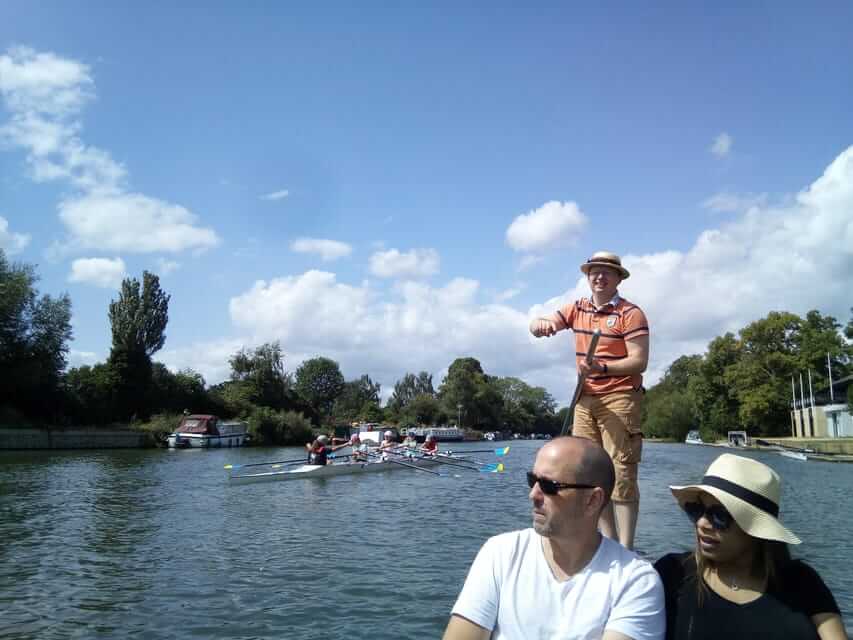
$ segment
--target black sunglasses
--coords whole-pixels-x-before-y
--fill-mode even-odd
[[[528,485],[532,489],[538,483],[542,492],[547,495],[556,495],[559,490],[572,488],[577,489],[589,489],[596,488],[597,485],[569,483],[563,483],[540,477],[532,472],[527,472],[526,476]]]
[[[710,523],[714,529],[721,531],[728,529],[734,520],[733,516],[721,505],[717,504],[706,506],[700,502],[697,501],[693,502],[687,502],[682,506],[691,521],[695,524],[704,516]]]

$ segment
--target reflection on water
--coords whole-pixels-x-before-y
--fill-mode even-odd
[[[295,449],[192,451],[2,452],[0,459],[0,638],[136,637],[143,638],[309,638],[317,636],[363,638],[438,638],[475,552],[489,535],[530,525],[525,472],[541,442],[514,442],[503,474],[477,474],[454,468],[443,478],[410,470],[324,480],[228,486],[223,464],[298,457],[303,453]],[[794,553],[813,564],[832,588],[848,622],[853,611],[852,543],[847,533],[852,504],[846,488],[853,485],[853,466],[791,460],[771,453],[749,453],[778,470],[784,481],[783,521],[805,541]],[[641,469],[642,503],[637,545],[650,559],[690,545],[691,530],[666,486],[698,480],[719,449],[681,445],[648,444]]]

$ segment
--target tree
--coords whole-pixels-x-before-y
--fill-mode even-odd
[[[144,419],[149,415],[151,407],[145,402],[150,392],[152,373],[151,356],[162,347],[166,340],[165,331],[168,320],[168,305],[170,297],[160,287],[158,276],[144,271],[142,284],[135,278],[124,278],[118,299],[110,302],[109,311],[112,335],[112,345],[108,363],[116,375],[118,381],[116,391],[118,417]]]
[[[321,416],[325,418],[331,415],[332,408],[335,401],[342,392],[344,385],[344,378],[336,361],[323,357],[317,357],[303,362],[296,371],[295,380],[295,390],[316,409]]]
[[[352,422],[357,418],[361,419],[361,415],[365,410],[366,405],[375,405],[378,409],[380,400],[381,385],[372,381],[368,374],[364,374],[359,379],[346,382],[340,394],[334,402],[333,414],[336,421],[345,422]],[[370,412],[373,416],[376,412],[371,409]]]
[[[427,393],[421,393],[411,400],[405,408],[403,416],[406,423],[413,423],[421,425],[435,425],[439,417],[441,408],[438,400],[434,395]]]
[[[38,280],[33,266],[9,263],[0,249],[0,381],[0,404],[15,407],[30,415],[54,418],[59,409],[61,375],[66,363],[68,344],[72,336],[71,325],[71,303],[67,294],[54,298],[48,295],[39,296],[35,286]]]
[[[419,395],[424,394],[436,396],[432,381],[432,375],[422,370],[417,376],[411,373],[407,373],[395,384],[394,389],[388,402],[388,407],[391,412],[399,417],[403,414],[407,406]]]
[[[109,316],[112,333],[112,348],[142,353],[149,358],[163,346],[166,338],[165,329],[168,322],[168,304],[171,297],[160,289],[159,276],[144,271],[142,285],[136,278],[125,278],[122,283],[118,299],[111,302],[109,306]]]
[[[739,360],[741,353],[741,345],[731,332],[711,340],[707,352],[698,368],[697,374],[688,378],[688,393],[695,406],[696,415],[703,438],[712,442],[716,437],[724,436],[738,424],[738,402],[736,396],[726,382],[725,375],[727,368]]]
[[[251,403],[276,409],[285,409],[288,405],[288,392],[293,383],[291,376],[284,371],[284,357],[280,344],[277,340],[271,343],[264,343],[253,350],[241,349],[230,358],[232,386],[235,390],[232,394],[237,393]]]

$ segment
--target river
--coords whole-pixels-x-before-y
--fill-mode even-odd
[[[446,478],[409,470],[352,477],[230,486],[223,465],[301,456],[299,449],[35,451],[0,453],[0,639],[117,638],[386,638],[439,638],[472,559],[487,536],[531,525],[524,475],[542,442],[512,442],[504,474],[480,474],[447,468]],[[792,551],[815,567],[832,589],[849,626],[853,612],[853,540],[849,534],[852,509],[853,465],[795,461],[770,452],[747,453],[777,469],[784,481],[782,520],[805,541]],[[636,544],[649,559],[690,546],[691,528],[666,486],[696,481],[720,450],[709,447],[647,443],[641,472],[642,504]],[[461,450],[494,445],[473,443],[453,447]]]

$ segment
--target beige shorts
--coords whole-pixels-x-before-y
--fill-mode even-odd
[[[614,464],[616,480],[611,499],[616,502],[639,502],[638,471],[638,464],[641,460],[643,435],[641,429],[641,418],[643,393],[638,391],[611,393],[599,396],[583,395],[576,405],[572,435],[597,441],[609,454]]]

